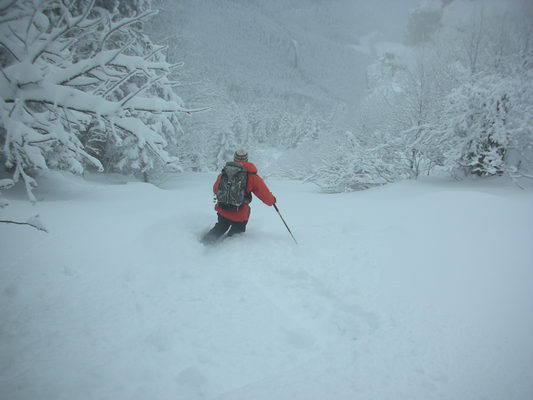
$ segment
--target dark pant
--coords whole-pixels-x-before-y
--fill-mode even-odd
[[[238,233],[243,233],[246,229],[247,221],[238,222],[232,221],[224,217],[217,213],[218,217],[218,221],[212,229],[202,238],[202,242],[207,243],[211,243],[215,241],[221,237],[227,230],[228,232],[227,236],[231,236]]]

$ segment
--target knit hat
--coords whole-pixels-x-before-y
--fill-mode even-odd
[[[238,149],[234,154],[234,161],[248,161],[248,154],[245,150],[241,149]]]

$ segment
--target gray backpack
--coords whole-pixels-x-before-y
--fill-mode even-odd
[[[241,205],[246,202],[249,202],[249,197],[246,193],[246,189],[248,176],[248,171],[244,168],[242,164],[235,162],[227,162],[225,166],[222,170],[220,179],[216,194],[217,205],[223,209],[230,210],[238,210]]]

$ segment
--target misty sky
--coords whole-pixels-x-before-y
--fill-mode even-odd
[[[226,80],[242,84],[247,88],[261,87],[262,80],[267,82],[265,86],[287,91],[304,90],[307,95],[330,98],[330,100],[351,103],[361,96],[365,87],[365,67],[377,57],[372,48],[366,51],[354,51],[353,45],[367,44],[379,41],[402,41],[409,10],[418,4],[420,0],[385,1],[381,0],[371,2],[360,0],[316,1],[267,1],[235,2],[228,8],[228,2],[223,3],[208,1],[187,0],[183,1],[166,1],[161,4],[163,11],[153,21],[155,25],[148,26],[148,31],[158,41],[170,37],[176,47],[174,54],[170,52],[170,58],[184,62],[184,73],[193,75],[195,79]],[[294,56],[294,44],[298,45],[298,76],[292,75]]]
[[[469,1],[411,0],[337,0],[333,1],[315,0],[286,0],[218,2],[203,0],[163,0],[154,4],[163,10],[147,28],[152,37],[159,42],[169,37],[175,50],[169,52],[170,61],[184,61],[183,72],[195,81],[207,80],[225,85],[242,86],[242,90],[302,91],[308,96],[351,104],[356,104],[364,93],[366,66],[375,61],[384,48],[375,44],[392,43],[401,43],[404,39],[409,12],[422,4],[440,5],[446,3],[447,19],[461,18],[470,13],[472,6],[487,9],[495,7],[507,9],[524,1],[476,0]],[[296,68],[295,55],[296,51],[298,59]]]

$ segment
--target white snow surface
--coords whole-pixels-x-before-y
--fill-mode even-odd
[[[404,399],[485,399],[530,400],[533,396],[533,190],[523,190],[502,179],[455,182],[434,179],[403,182],[351,194],[322,194],[311,184],[266,179],[282,214],[299,242],[295,245],[274,209],[254,199],[247,233],[206,248],[197,239],[215,223],[211,189],[215,174],[180,174],[160,188],[139,182],[123,183],[94,178],[86,180],[63,173],[48,172],[35,192],[39,201],[34,207],[15,188],[4,194],[11,204],[0,211],[1,217],[21,220],[38,213],[49,234],[26,226],[0,224],[0,398],[8,400],[159,399],[163,400]]]

